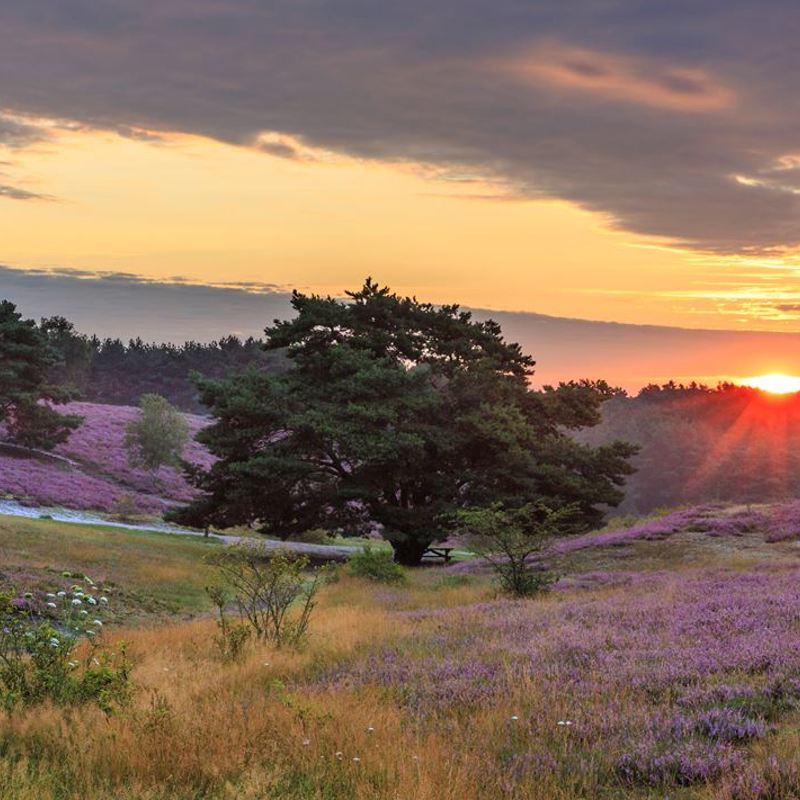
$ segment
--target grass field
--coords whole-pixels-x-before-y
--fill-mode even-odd
[[[702,798],[706,800],[788,800],[800,795],[800,569],[795,542],[767,543],[759,530],[726,537],[685,530],[660,540],[636,540],[562,553],[555,566],[564,576],[557,589],[541,599],[514,602],[496,597],[487,576],[459,573],[460,566],[416,570],[406,586],[388,587],[344,576],[323,589],[307,644],[300,651],[253,646],[238,664],[221,663],[210,645],[215,623],[204,614],[183,622],[136,606],[135,625],[108,627],[107,636],[129,642],[136,689],[130,706],[108,718],[95,708],[64,709],[43,707],[0,717],[0,797],[22,800],[307,800],[454,800],[611,798]],[[38,580],[78,567],[116,584],[121,597],[146,594],[185,613],[201,611],[207,541],[6,519],[0,522],[0,559]]]
[[[17,584],[19,589],[48,588],[70,582],[61,575],[64,571],[89,574],[94,580],[117,587],[119,598],[118,607],[124,616],[139,616],[151,612],[172,613],[189,613],[208,607],[204,589],[210,577],[203,560],[207,552],[221,545],[215,540],[104,527],[0,516],[0,572],[8,583]]]

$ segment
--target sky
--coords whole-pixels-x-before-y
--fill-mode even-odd
[[[633,341],[649,341],[641,326],[693,329],[692,342],[717,342],[707,364],[693,362],[695,345],[640,366],[637,375],[726,376],[752,373],[708,331],[773,332],[782,336],[750,336],[757,369],[795,369],[791,345],[800,329],[800,101],[796,88],[800,62],[800,7],[780,0],[643,3],[636,0],[406,0],[402,5],[356,0],[0,0],[0,282],[0,291],[33,317],[70,299],[82,329],[124,335],[140,320],[144,339],[207,338],[222,331],[264,327],[236,309],[283,308],[290,288],[339,294],[370,275],[403,293],[495,312],[521,312],[532,351],[542,348],[541,318],[621,323]],[[604,355],[577,322],[562,339],[581,342],[585,361],[559,370],[595,371]],[[170,299],[171,316],[152,313],[156,296]],[[607,369],[631,376],[619,357]]]

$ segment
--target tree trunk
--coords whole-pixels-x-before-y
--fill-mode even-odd
[[[431,544],[432,540],[407,537],[402,539],[394,540],[389,540],[394,550],[394,555],[395,561],[404,566],[418,566],[427,547]]]

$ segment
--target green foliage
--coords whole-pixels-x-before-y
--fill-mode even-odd
[[[377,582],[391,584],[403,584],[407,579],[404,568],[394,560],[392,553],[386,550],[377,550],[367,545],[360,552],[356,552],[348,562],[349,570],[354,576],[366,578]]]
[[[571,505],[554,511],[541,504],[529,504],[513,509],[504,509],[499,503],[487,507],[459,511],[457,515],[460,530],[466,535],[473,550],[484,557],[491,565],[495,573],[500,591],[518,597],[532,596],[547,590],[557,579],[542,563],[534,558],[546,541],[555,536],[570,532],[574,528],[577,508]]]
[[[306,531],[302,531],[294,534],[290,537],[291,541],[309,544],[326,545],[332,544],[333,538],[330,532],[321,528],[315,528]]]
[[[162,396],[155,394],[142,395],[139,405],[140,409],[140,417],[128,425],[124,444],[131,463],[136,466],[141,466],[154,474],[163,465],[177,466],[180,462],[182,452],[189,438],[188,426],[181,413]]]
[[[102,621],[107,600],[92,593],[94,586],[90,583],[85,591],[77,584],[68,592],[49,593],[46,601],[37,600],[30,592],[19,598],[11,589],[0,590],[0,704],[9,710],[18,705],[31,705],[47,701],[63,705],[94,702],[108,714],[127,700],[130,689],[130,667],[123,645],[115,652],[102,649]]]
[[[325,570],[315,569],[310,576],[305,575],[309,564],[307,557],[282,549],[274,550],[250,542],[229,546],[209,556],[208,562],[217,568],[223,586],[213,591],[212,598],[220,611],[220,617],[225,617],[220,605],[225,606],[229,595],[237,608],[241,622],[249,625],[257,641],[271,643],[277,646],[301,644],[306,637],[311,616],[316,603],[316,595]],[[229,638],[225,645],[229,649],[239,644],[230,642],[230,636],[241,637],[241,633],[234,633],[229,629]]]
[[[446,520],[460,507],[484,506],[498,500],[512,507],[539,500],[554,508],[576,504],[585,528],[602,519],[601,505],[617,505],[633,448],[618,441],[597,449],[576,443],[566,432],[598,423],[600,404],[613,392],[606,384],[581,381],[533,392],[529,385],[535,362],[516,345],[505,341],[496,322],[478,322],[456,306],[437,307],[396,295],[369,280],[345,302],[328,297],[292,295],[296,318],[266,328],[267,349],[285,352],[292,368],[277,375],[254,370],[224,381],[197,380],[202,400],[217,420],[197,436],[218,459],[208,471],[191,467],[187,473],[203,495],[172,518],[187,525],[224,527],[257,522],[264,533],[285,537],[313,528],[348,531],[354,536],[379,524],[401,564],[417,564],[430,543],[447,537]]]
[[[69,401],[72,396],[70,390],[50,384],[50,372],[58,365],[58,357],[48,340],[47,332],[39,328],[33,320],[24,320],[12,302],[0,301],[0,422],[5,427],[5,440],[27,447],[49,449],[66,440],[71,432],[80,425],[82,417],[58,413],[52,406]]]

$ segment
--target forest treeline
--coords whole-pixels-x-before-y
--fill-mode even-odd
[[[71,322],[61,316],[41,320],[41,326],[59,357],[59,363],[53,367],[52,382],[73,389],[80,398],[88,401],[120,405],[136,405],[144,394],[160,394],[183,411],[197,413],[204,411],[191,377],[195,373],[212,378],[223,378],[254,368],[261,370],[278,370],[284,362],[283,354],[265,351],[261,339],[230,336],[206,343],[188,341],[180,345],[147,342],[140,338],[124,341],[118,338],[101,338],[78,333]]]
[[[626,480],[625,499],[615,513],[643,514],[662,507],[721,500],[747,504],[800,496],[800,394],[770,395],[752,388],[723,383],[713,388],[697,384],[685,385],[670,383],[661,386],[647,386],[634,397],[618,394],[605,401],[601,425],[581,432],[580,439],[595,446],[618,438],[640,445],[640,452],[631,460],[637,471]]]

